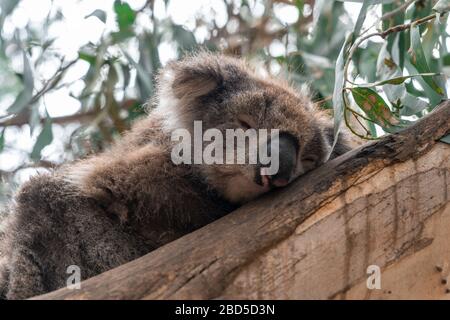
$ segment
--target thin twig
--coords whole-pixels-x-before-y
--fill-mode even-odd
[[[82,122],[94,119],[98,112],[90,111],[89,112],[73,114],[73,115],[57,117],[53,117],[52,120],[53,123],[63,124],[70,123],[77,121]],[[28,114],[24,114],[24,116],[17,116],[0,122],[0,127],[19,126],[23,125],[28,124],[29,120]],[[41,124],[46,120],[43,118],[39,120]]]
[[[40,97],[41,97],[49,91],[53,89],[61,81],[62,77],[67,70],[74,64],[79,60],[77,58],[69,63],[65,66],[63,68],[62,64],[55,73],[49,80],[45,82],[41,90],[36,93],[32,98],[30,102],[30,106],[31,105],[38,101]]]

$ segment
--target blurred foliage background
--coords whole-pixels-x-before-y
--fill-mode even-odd
[[[400,129],[428,112],[447,96],[450,61],[450,38],[446,12],[450,6],[448,0],[368,0],[364,1],[302,0],[199,0],[195,1],[173,0],[0,0],[0,203],[9,198],[14,189],[31,175],[104,149],[146,111],[144,106],[155,90],[154,73],[168,61],[200,48],[222,51],[255,60],[261,71],[287,77],[295,84],[309,84],[314,100],[324,108],[334,108],[337,126],[344,121],[353,128],[354,133],[369,139]]]

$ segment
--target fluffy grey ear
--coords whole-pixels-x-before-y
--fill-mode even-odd
[[[163,69],[160,75],[160,89],[171,92],[174,98],[182,100],[192,100],[205,95],[211,92],[223,82],[223,77],[220,64],[216,57],[206,54],[201,54],[195,57],[187,57],[180,61],[169,63],[166,68]]]
[[[171,130],[179,128],[188,128],[194,119],[196,111],[195,102],[198,98],[202,97],[212,92],[222,84],[223,78],[221,67],[216,56],[204,53],[200,53],[195,56],[188,56],[179,61],[170,62],[166,67],[161,70],[158,79],[158,92],[156,98],[157,106],[154,112],[159,113],[164,120],[164,125],[166,129]]]

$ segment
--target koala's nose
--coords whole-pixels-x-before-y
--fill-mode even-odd
[[[272,162],[274,159],[274,157],[278,157],[279,166],[278,167],[278,171],[274,174],[265,176],[269,179],[268,180],[270,185],[276,187],[282,187],[287,185],[290,181],[295,171],[297,161],[297,157],[298,145],[296,139],[291,135],[287,133],[281,133],[278,138],[278,150],[274,149],[274,154],[272,154]],[[275,142],[273,141],[269,141],[269,146]]]

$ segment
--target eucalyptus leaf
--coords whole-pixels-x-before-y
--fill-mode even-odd
[[[405,38],[406,38],[404,33],[402,32],[403,33],[398,33],[393,37],[388,37],[388,43],[392,38],[394,39],[392,43],[391,51],[391,55],[393,60],[398,67],[400,72],[403,70],[404,65],[404,61],[406,53]],[[389,49],[389,44],[388,47]]]
[[[31,154],[30,157],[34,160],[39,160],[41,156],[41,153],[42,149],[51,143],[53,139],[52,126],[52,122],[50,117],[47,117],[42,130],[37,138]]]
[[[4,17],[5,17],[12,13],[12,12],[15,8],[19,2],[21,0],[0,0],[1,15]]]
[[[78,54],[80,59],[85,61],[92,65],[95,65],[97,59],[95,55],[84,52],[83,51],[79,51]]]
[[[33,134],[35,130],[40,124],[41,119],[40,117],[38,105],[33,105],[31,108],[31,110],[29,116],[29,121],[28,121],[30,128],[30,133]]]
[[[429,103],[409,93],[406,93],[402,100],[403,107],[400,111],[400,115],[403,116],[410,116],[418,113],[424,110],[429,107]]]
[[[130,71],[131,69],[129,65],[124,64],[120,64],[120,69],[122,73],[123,79],[123,87],[125,90],[128,86],[130,82],[131,76]]]
[[[432,9],[437,12],[442,14],[450,10],[450,0],[439,0],[433,7]]]
[[[374,0],[368,0],[364,1],[359,13],[357,20],[354,27],[353,33],[355,37],[359,36],[362,26],[366,18],[368,8],[371,5],[376,1]]]
[[[107,16],[105,11],[103,10],[97,9],[88,15],[84,17],[86,18],[93,17],[99,18],[98,19],[104,23],[106,23]]]
[[[420,36],[420,32],[418,26],[412,26],[410,30],[411,38],[411,49],[410,47],[411,64],[416,68],[419,73],[431,73],[430,69],[427,62],[422,46]],[[435,80],[429,77],[423,77],[423,80],[435,91],[442,96],[444,93],[443,88],[439,87]]]
[[[131,38],[135,36],[135,33],[130,29],[125,29],[117,32],[112,32],[111,35],[112,38],[114,43],[119,43],[127,39]]]
[[[193,33],[182,26],[178,25],[174,25],[172,26],[173,32],[173,37],[174,39],[178,44],[179,53],[182,54],[185,52],[187,52],[191,51],[196,48],[197,45],[195,37]]]
[[[23,83],[24,87],[20,94],[19,94],[14,102],[7,110],[8,113],[16,114],[22,111],[26,107],[28,106],[31,101],[33,97],[34,83],[34,77],[33,72],[30,61],[26,53],[23,51]]]
[[[145,91],[143,94],[149,96],[152,94],[153,90],[153,85],[152,81],[151,74],[148,74],[143,67],[134,60],[126,51],[122,49],[122,51],[125,57],[133,67],[135,67],[137,72],[137,76],[143,85],[143,87]]]
[[[325,4],[327,0],[316,0],[315,3],[313,10],[313,22],[312,27],[314,28],[316,27],[319,20],[319,18],[323,10]]]
[[[3,150],[5,145],[5,134],[6,128],[3,128],[2,132],[0,134],[0,154]]]
[[[443,65],[448,66],[450,66],[450,53],[445,54],[442,58],[442,61]]]
[[[361,87],[356,87],[351,89],[352,95],[355,101],[360,108],[365,112],[368,117],[376,123],[384,128],[388,128],[399,125],[400,121],[394,116],[386,103],[380,95],[375,91],[369,88]]]
[[[422,88],[416,88],[412,82],[408,83],[405,83],[405,88],[406,86],[408,92],[416,96],[425,98],[429,100],[430,107],[432,108],[439,104],[442,100],[444,96],[440,95],[434,90],[425,82],[423,77],[417,77],[412,81],[416,81]],[[409,73],[413,74],[417,72],[417,70],[412,64],[409,59],[405,59],[405,66]]]
[[[378,55],[378,57],[376,65],[376,75],[383,79],[386,79],[394,77],[398,74],[399,77],[402,74],[397,65],[392,59],[391,55],[388,50],[388,44],[386,41],[382,46],[380,51]]]
[[[343,90],[344,84],[344,68],[347,52],[352,42],[353,37],[353,33],[350,33],[347,37],[342,47],[336,62],[335,73],[335,84],[332,99],[334,115],[334,138],[332,147],[330,151],[330,155],[335,145],[336,144],[344,114]]]
[[[385,42],[382,46],[378,56],[377,65],[377,74],[383,81],[403,76],[401,71],[399,67],[395,62],[390,54],[388,49],[389,43]],[[396,101],[404,96],[406,90],[404,86],[389,84],[384,84],[383,90],[390,102],[391,101]],[[371,86],[370,84],[367,86]]]
[[[114,10],[116,14],[116,20],[119,27],[120,31],[124,31],[129,29],[134,23],[136,18],[136,14],[129,5],[129,4],[120,0],[115,0],[114,5]]]

